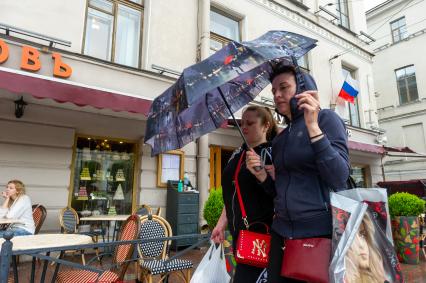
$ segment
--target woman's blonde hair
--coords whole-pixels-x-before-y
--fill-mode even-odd
[[[369,252],[369,264],[368,268],[360,268],[358,264],[359,259],[356,253],[353,248],[353,242],[347,253],[345,259],[345,266],[346,270],[345,275],[345,283],[383,283],[386,279],[382,261],[382,257],[376,244],[374,238],[374,234],[375,228],[370,216],[367,211],[364,216],[361,224],[359,228],[361,230],[361,225],[365,225],[364,226],[365,235],[364,236],[368,246]]]
[[[6,184],[14,184],[17,192],[17,199],[16,197],[15,201],[21,196],[25,194],[25,186],[23,182],[19,180],[11,180]],[[9,207],[14,203],[10,201],[8,205]]]
[[[244,114],[247,111],[255,111],[261,120],[262,127],[269,123],[269,127],[266,136],[267,141],[271,141],[277,134],[278,133],[278,129],[277,124],[269,108],[255,105],[253,105],[246,107],[243,111]]]

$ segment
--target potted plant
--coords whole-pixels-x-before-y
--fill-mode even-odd
[[[221,214],[224,206],[222,194],[222,188],[220,187],[216,189],[214,188],[210,189],[210,193],[208,198],[204,206],[203,215],[203,216],[207,223],[210,231],[212,231],[216,225]]]
[[[419,215],[425,212],[425,201],[415,195],[407,193],[395,193],[389,197],[389,210],[392,221],[392,228],[395,247],[399,260],[402,262],[410,264],[419,264],[419,229]]]

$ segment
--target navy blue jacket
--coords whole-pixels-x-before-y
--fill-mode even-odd
[[[275,168],[275,183],[270,176],[261,184],[269,194],[274,195],[275,216],[273,222],[272,229],[283,237],[294,238],[301,238],[332,235],[332,222],[329,204],[329,193],[331,189],[336,191],[346,189],[346,183],[350,173],[350,167],[347,143],[347,135],[345,125],[341,118],[333,111],[326,109],[320,111],[318,120],[319,126],[324,134],[323,138],[313,143],[310,142],[310,138],[305,124],[303,112],[297,109],[296,101],[294,97],[290,103],[293,120],[288,122],[288,127],[279,134],[272,142],[273,161]]]

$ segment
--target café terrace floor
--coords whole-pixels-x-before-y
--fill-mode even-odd
[[[405,283],[426,283],[426,260],[422,259],[418,265],[410,265],[402,264],[402,268],[405,278]],[[19,278],[19,282],[24,282],[22,283],[30,282],[31,262],[25,261],[27,262],[21,262],[18,267]],[[198,249],[190,251],[189,253],[182,257],[183,258],[192,260],[194,263],[193,273],[207,249],[206,245]],[[129,265],[124,282],[135,282],[136,275],[134,265],[133,263]],[[50,282],[54,267],[49,264],[45,282]],[[41,264],[37,262],[36,269],[36,282],[39,282],[42,268]],[[70,255],[66,258],[80,263],[81,259],[79,255]],[[176,275],[172,275],[169,280],[170,283],[181,282]],[[106,258],[102,261],[106,264],[110,261],[110,258]],[[10,271],[9,282],[13,282],[12,275]],[[153,282],[157,282],[159,278],[154,278]],[[86,259],[90,259],[90,253]],[[66,268],[62,266],[61,269]]]

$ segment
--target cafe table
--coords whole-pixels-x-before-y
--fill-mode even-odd
[[[37,249],[62,247],[76,245],[93,244],[92,237],[86,235],[74,234],[36,234],[38,235],[17,236],[12,238],[11,240],[13,244],[12,251],[17,251],[33,249]],[[13,257],[14,275],[15,283],[19,282],[18,281],[18,277],[16,261],[16,256]],[[31,282],[35,281],[34,280],[35,268],[35,258],[33,258],[33,264],[31,274]],[[47,267],[47,262],[46,260],[43,269],[42,277],[43,283]],[[3,243],[5,239],[0,239],[0,247]]]
[[[102,223],[106,222],[108,223],[107,228],[107,238],[109,238],[109,228],[112,221],[115,221],[112,240],[115,240],[117,235],[118,238],[118,232],[116,236],[117,221],[118,222],[122,222],[126,220],[131,215],[126,215],[120,214],[122,215],[94,215],[80,218],[80,221],[84,221],[101,222],[102,227]]]

